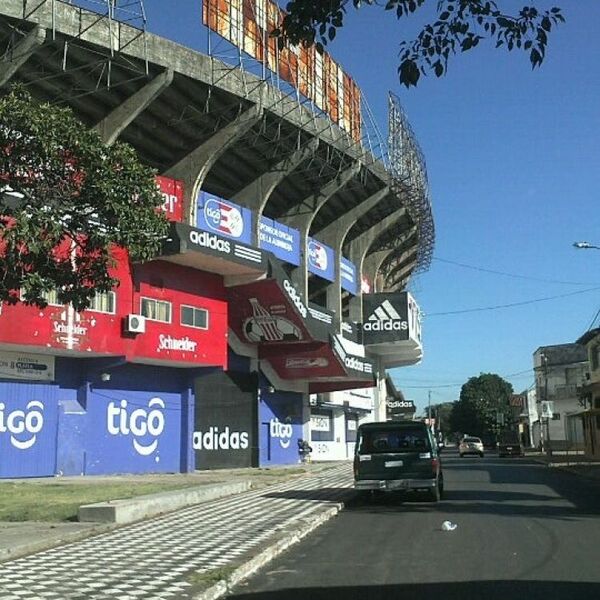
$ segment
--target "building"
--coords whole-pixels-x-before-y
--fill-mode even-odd
[[[287,52],[271,57],[259,76],[247,64],[232,64],[145,32],[141,2],[127,2],[127,18],[120,19],[121,2],[99,1],[97,13],[77,6],[77,2],[4,0],[0,8],[0,37],[4,59],[0,66],[0,94],[13,82],[24,83],[35,98],[68,105],[82,122],[96,129],[108,145],[118,139],[132,145],[145,163],[157,169],[171,228],[159,257],[145,264],[130,264],[125,248],[115,250],[118,289],[97,297],[89,310],[78,313],[51,298],[45,310],[20,305],[0,307],[0,477],[192,470],[297,463],[299,439],[318,442],[324,458],[348,457],[358,419],[384,414],[386,368],[417,363],[422,355],[420,309],[405,287],[413,273],[428,267],[433,245],[433,225],[423,157],[398,102],[390,101],[390,157],[376,154],[360,109],[360,89],[329,56],[325,60],[326,79],[311,71],[309,87],[284,85],[291,68],[302,75],[302,63]],[[222,26],[207,17],[205,25],[227,37]]]
[[[577,344],[584,346],[587,352],[589,368],[581,392],[584,409],[581,414],[583,422],[585,449],[586,456],[596,459],[600,458],[600,328],[596,328],[587,332],[577,340]]]
[[[540,439],[542,446],[554,450],[572,450],[581,449],[583,445],[583,427],[580,413],[582,408],[579,390],[585,381],[588,370],[587,353],[585,347],[577,343],[572,343],[539,347],[533,354],[536,394],[537,411],[541,418]]]

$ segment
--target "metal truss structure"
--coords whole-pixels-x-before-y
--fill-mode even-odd
[[[432,259],[435,241],[435,231],[425,159],[411,126],[397,96],[390,92],[389,99],[389,122],[388,139],[390,186],[394,194],[405,203],[407,210],[418,229],[418,246],[416,262],[414,273],[425,272],[430,266]]]

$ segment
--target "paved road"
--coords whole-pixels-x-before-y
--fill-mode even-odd
[[[460,459],[456,453],[448,452],[444,457],[447,497],[438,505],[387,498],[374,504],[356,503],[279,558],[229,596],[229,600],[337,600],[388,600],[600,600],[600,487],[575,475],[540,465],[526,459],[489,457]],[[456,531],[444,532],[440,526],[445,519],[458,524]]]

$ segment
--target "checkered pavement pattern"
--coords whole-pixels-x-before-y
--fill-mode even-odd
[[[189,600],[193,594],[193,575],[236,564],[241,557],[255,550],[260,552],[277,531],[292,525],[297,520],[317,515],[324,507],[348,497],[352,483],[350,465],[339,465],[317,476],[303,478],[182,509],[164,516],[128,526],[75,543],[46,551],[0,565],[0,600],[101,600]]]

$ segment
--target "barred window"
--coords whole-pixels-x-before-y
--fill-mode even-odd
[[[141,299],[141,314],[149,320],[170,323],[171,321],[171,302],[143,297]]]
[[[46,301],[49,306],[61,307],[65,305],[58,300],[58,291],[55,289],[53,289],[48,291],[41,294],[41,297]],[[21,288],[20,293],[20,298],[23,302],[25,300],[25,296],[23,291]]]
[[[202,329],[208,329],[208,310],[185,305],[182,305],[181,310],[181,325]]]
[[[107,292],[97,292],[92,299],[88,310],[104,313],[115,314],[116,310],[116,294],[112,291]]]

